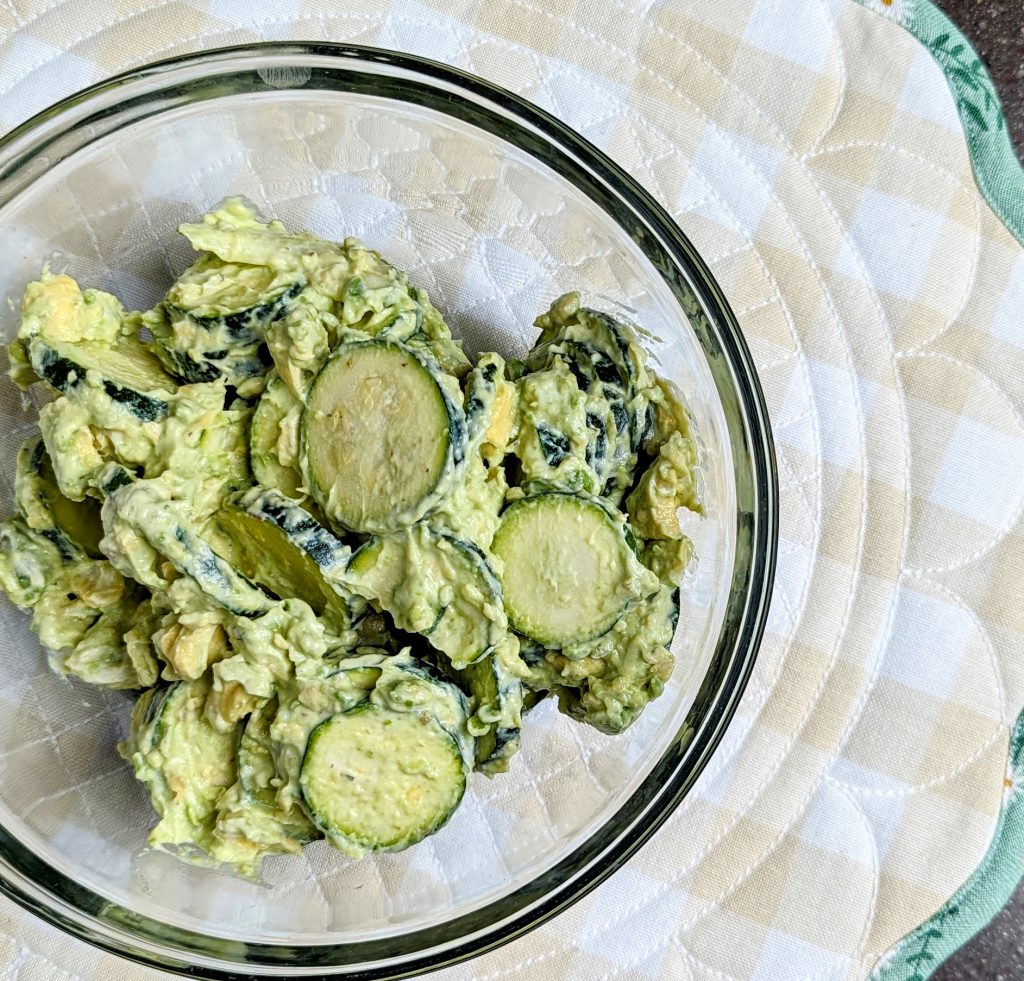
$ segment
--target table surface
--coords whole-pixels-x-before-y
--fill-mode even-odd
[[[938,4],[971,40],[986,64],[999,93],[1015,149],[1019,158],[1024,160],[1024,3],[1020,0],[938,0]],[[1021,925],[1024,921],[1024,881],[1002,912],[982,931],[938,968],[931,981],[994,981],[1024,978],[1024,948],[1022,944]]]

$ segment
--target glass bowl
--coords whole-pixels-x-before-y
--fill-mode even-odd
[[[155,301],[190,257],[175,228],[232,194],[246,195],[266,216],[334,238],[358,234],[424,286],[469,350],[519,355],[533,342],[533,318],[562,292],[578,288],[587,304],[627,316],[647,330],[662,373],[681,386],[694,417],[707,515],[687,525],[698,557],[684,584],[673,681],[627,733],[611,738],[560,716],[548,702],[531,714],[510,773],[491,779],[476,775],[463,805],[443,831],[405,852],[352,861],[321,843],[267,863],[263,884],[192,867],[144,847],[153,817],[146,795],[114,749],[125,730],[130,698],[52,674],[23,614],[4,602],[0,617],[5,652],[0,677],[0,888],[23,906],[78,937],[147,964],[215,977],[331,975],[392,978],[443,966],[506,942],[565,908],[617,869],[667,818],[703,769],[728,723],[752,666],[770,597],[776,542],[777,490],[769,424],[751,358],[728,304],[702,261],[662,208],[606,156],[550,116],[506,91],[446,66],[384,50],[319,44],[269,44],[212,51],[135,70],[59,103],[0,140],[0,292],[15,301],[44,261],[143,310]],[[12,509],[10,478],[18,445],[35,428],[35,410],[4,380],[0,401],[3,490]],[[0,314],[6,340],[17,330],[16,312],[8,303]]]

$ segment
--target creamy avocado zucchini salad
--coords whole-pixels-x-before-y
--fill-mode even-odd
[[[226,865],[255,877],[264,858],[323,838],[349,856],[404,849],[441,828],[460,804],[472,772],[504,772],[529,730],[528,710],[549,695],[569,718],[612,735],[627,728],[670,679],[680,583],[692,551],[679,523],[679,508],[701,511],[689,417],[676,390],[652,371],[634,329],[566,294],[537,319],[537,342],[520,360],[488,352],[471,361],[423,290],[354,237],[338,243],[262,221],[244,201],[232,199],[180,230],[199,255],[152,311],[128,312],[116,297],[47,270],[23,292],[19,335],[8,347],[12,380],[50,395],[16,461],[15,516],[0,523],[0,585],[12,602],[31,611],[33,627],[57,672],[133,694],[130,731],[118,748],[147,789],[158,818],[149,842],[199,864]]]

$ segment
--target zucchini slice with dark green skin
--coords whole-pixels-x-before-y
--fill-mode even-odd
[[[560,493],[546,493],[516,501],[506,509],[491,548],[503,564],[501,579],[505,606],[510,623],[520,633],[551,649],[591,641],[609,630],[632,606],[658,588],[657,577],[638,562],[628,543],[624,525],[596,500]]]
[[[184,524],[171,525],[172,544],[167,536],[156,531],[151,540],[155,547],[165,555],[179,571],[194,578],[205,592],[231,612],[243,616],[253,618],[267,611],[270,604],[269,598],[241,575],[211,549],[191,528]]]
[[[23,608],[32,607],[39,601],[56,576],[63,562],[68,561],[62,533],[54,530],[46,533],[33,530],[20,518],[11,518],[0,523],[0,587],[15,604]]]
[[[289,419],[294,419],[295,429],[295,452],[298,452],[298,425],[302,409],[301,404],[278,374],[273,369],[269,374],[266,386],[258,402],[250,423],[250,464],[257,481],[265,487],[276,489],[288,497],[300,500],[306,496],[301,489],[302,477],[298,467],[282,460],[280,448],[283,424],[287,425]]]
[[[29,527],[42,532],[58,529],[92,558],[102,558],[99,546],[103,531],[100,515],[100,502],[89,497],[80,502],[70,501],[60,490],[43,440],[38,436],[29,438],[20,449],[16,462],[14,495],[16,505]]]
[[[259,382],[273,362],[262,340],[241,343],[229,337],[225,329],[209,328],[199,325],[190,317],[173,318],[175,311],[159,309],[146,315],[145,322],[153,334],[154,348],[167,371],[184,383],[192,384],[214,382],[221,378],[248,397],[259,392]]]
[[[282,833],[306,844],[322,836],[300,807],[294,806],[286,811],[277,801],[277,773],[274,759],[270,728],[277,711],[277,700],[275,696],[255,710],[246,721],[239,741],[238,758],[238,775],[243,790],[254,802],[274,812],[282,827]]]
[[[129,736],[119,747],[120,754],[130,761],[138,778],[149,790],[153,806],[161,818],[149,837],[150,845],[198,845],[206,848],[215,818],[218,801],[237,778],[237,729],[220,732],[207,723],[203,709],[210,690],[209,677],[148,690],[136,702],[132,712]]]
[[[169,700],[181,683],[176,682],[169,684],[160,684],[143,692],[135,702],[132,709],[130,735],[124,746],[122,755],[126,755],[126,751],[147,754],[159,743],[163,734],[162,715]]]
[[[562,341],[547,350],[548,357],[556,355],[568,365],[583,396],[587,437],[584,456],[596,478],[593,493],[618,501],[631,483],[636,466],[641,434],[635,422],[636,411],[641,411],[646,419],[647,396],[633,393],[631,388],[624,388],[610,358],[587,343],[580,341]]]
[[[646,355],[636,342],[633,329],[606,313],[581,306],[578,294],[570,293],[555,300],[548,311],[536,319],[535,325],[543,331],[537,344],[526,360],[531,370],[547,362],[553,353],[573,352],[576,369],[590,382],[598,381],[606,385],[614,385],[630,395],[638,384],[645,384],[649,379],[645,366]],[[590,385],[581,381],[580,387],[585,390]]]
[[[295,283],[279,290],[276,294],[263,299],[248,307],[230,312],[216,312],[216,306],[187,309],[174,301],[174,288],[168,295],[166,302],[169,308],[178,314],[187,316],[196,324],[210,331],[221,331],[238,343],[257,341],[261,338],[261,332],[264,327],[284,315],[290,303],[302,289],[302,284]],[[204,313],[199,310],[208,310],[212,312]]]
[[[226,262],[210,253],[206,253],[179,276],[166,295],[164,303],[173,316],[185,316],[197,325],[211,332],[221,332],[234,343],[243,344],[261,340],[263,328],[284,314],[303,286],[301,281],[282,279],[282,274],[267,267]]]
[[[442,827],[460,804],[467,785],[467,769],[455,737],[431,715],[390,710],[368,702],[323,721],[311,735],[302,764],[301,789],[308,810],[331,844],[348,854],[358,856],[369,852],[396,851],[411,846]]]
[[[103,392],[115,403],[121,406],[142,422],[160,421],[167,416],[171,397],[177,386],[173,379],[162,370],[158,361],[139,343],[125,337],[117,350],[89,342],[65,344],[35,336],[27,342],[32,365],[37,374],[61,394],[70,395],[81,385],[85,383],[90,372],[99,379]]]
[[[474,741],[467,728],[469,705],[458,687],[406,652],[394,657],[380,659],[375,665],[372,658],[354,658],[353,670],[377,672],[368,701],[332,716],[312,731],[302,762],[300,784],[306,806],[331,843],[349,854],[357,855],[372,851],[396,851],[409,846],[442,827],[461,801],[474,758]]]
[[[115,521],[140,536],[158,553],[168,560],[181,574],[190,576],[209,597],[236,615],[252,618],[266,612],[272,605],[271,598],[255,586],[212,549],[189,518],[187,504],[165,498],[166,487],[156,488],[157,480],[145,480],[123,485],[109,495],[104,505],[104,523],[109,531],[103,540],[114,564],[118,564],[117,540],[111,536],[111,525]],[[146,582],[136,567],[123,570],[150,588],[161,589],[165,584],[159,576]]]
[[[520,484],[540,485],[547,488],[598,493],[602,479],[591,464],[586,421],[587,395],[580,391],[564,359],[555,357],[550,366],[523,376],[518,383],[518,435],[513,451],[518,459],[518,480]]]
[[[587,428],[589,435],[585,461],[599,477],[593,492],[617,503],[632,483],[639,451],[650,438],[655,419],[650,400],[659,397],[652,377],[646,369],[646,354],[637,342],[633,328],[605,313],[580,306],[578,294],[568,294],[554,301],[550,309],[535,322],[543,330],[536,346],[515,370],[521,374],[549,369],[556,357],[565,362],[575,377],[579,389],[585,396]]]
[[[500,583],[482,551],[475,545],[420,524],[403,532],[371,539],[353,554],[345,576],[349,589],[378,604],[390,614],[399,628],[425,636],[432,646],[446,654],[456,670],[487,656],[506,637],[507,623],[503,608]]]
[[[311,733],[322,722],[333,715],[347,711],[367,700],[381,676],[382,666],[389,658],[385,652],[367,648],[332,663],[325,659],[321,671],[294,683],[281,685],[278,689],[278,707],[270,727],[271,747],[280,784],[277,796],[279,802],[290,809],[301,802],[300,777],[302,761]]]
[[[281,598],[295,597],[306,601],[317,615],[329,614],[333,621],[346,629],[355,615],[365,607],[365,601],[347,590],[343,583],[352,550],[341,542],[296,502],[272,489],[255,487],[232,496],[213,519],[218,532],[214,545],[246,578],[266,588]]]
[[[450,669],[453,676],[470,697],[473,714],[469,727],[476,737],[475,764],[477,769],[490,775],[507,770],[510,758],[519,749],[521,718],[524,701],[523,685],[519,677],[511,671],[506,663],[507,652],[503,650],[491,654],[483,659],[460,670]]]
[[[419,714],[429,713],[450,733],[459,745],[467,770],[472,767],[475,755],[475,739],[469,728],[471,706],[464,692],[443,673],[438,671],[429,663],[414,657],[409,649],[404,649],[399,655],[382,660],[380,670],[369,699],[385,709]]]
[[[328,677],[335,679],[342,679],[348,689],[356,691],[362,690],[368,696],[379,680],[382,672],[382,666],[389,655],[369,647],[363,647],[360,653],[343,657],[338,663],[336,668]]]
[[[284,315],[303,287],[301,282],[282,280],[281,274],[266,267],[226,263],[211,254],[204,254],[174,282],[161,307],[145,316],[144,322],[151,330],[159,357],[169,372],[189,383],[210,382],[222,377],[230,384],[248,390],[256,377],[265,373],[270,361],[262,346],[266,327]]]
[[[341,344],[317,376],[310,389],[302,422],[302,463],[306,486],[329,520],[354,532],[380,534],[411,526],[439,505],[465,470],[466,424],[462,408],[453,400],[443,377],[423,356],[398,343],[381,339]]]
[[[481,356],[477,365],[466,377],[464,409],[467,427],[467,440],[470,446],[478,445],[483,439],[491,420],[491,412],[498,390],[498,384],[503,375],[504,363],[500,356],[492,353],[486,353]]]
[[[557,673],[560,683],[556,688],[561,711],[606,733],[617,734],[633,723],[648,703],[661,694],[672,673],[673,657],[669,649],[679,613],[679,592],[663,584],[654,594],[632,609],[614,629],[591,643],[570,652],[548,653],[546,663]]]
[[[109,462],[98,475],[97,486],[104,496],[108,496],[120,488],[137,480],[136,475],[123,465],[115,462]]]

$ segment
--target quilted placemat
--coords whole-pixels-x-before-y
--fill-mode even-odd
[[[781,482],[780,559],[769,627],[741,709],[707,772],[664,829],[609,881],[557,919],[494,953],[446,972],[451,979],[666,979],[920,979],[996,912],[1024,872],[1024,734],[1010,735],[1024,699],[1022,583],[1024,579],[1024,322],[1024,188],[990,84],[972,50],[938,11],[923,0],[724,0],[717,2],[386,0],[191,0],[4,0],[0,5],[0,126],[9,127],[76,89],[134,65],[192,50],[262,39],[326,39],[394,47],[448,62],[507,87],[554,113],[612,155],[665,205],[702,252],[728,296],[755,355],[773,420]],[[0,902],[0,973],[10,979],[157,977],[57,933],[4,900]]]

